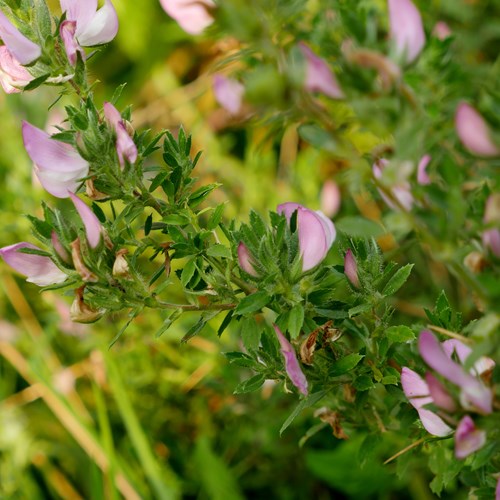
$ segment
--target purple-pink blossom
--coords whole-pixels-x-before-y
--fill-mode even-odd
[[[340,208],[341,202],[341,192],[339,187],[333,180],[328,179],[324,183],[321,191],[320,198],[321,211],[328,217],[332,217],[337,214]]]
[[[465,415],[460,421],[455,432],[455,455],[457,459],[463,459],[483,447],[486,442],[486,432],[477,428],[469,415]]]
[[[304,396],[308,396],[308,382],[299,364],[294,348],[283,334],[277,325],[273,325],[279,342],[281,347],[281,353],[283,354],[285,361],[285,366],[286,372],[293,384]]]
[[[405,63],[410,63],[414,61],[420,53],[424,46],[426,40],[420,13],[411,0],[388,0],[390,31],[390,35],[395,45],[397,52],[400,57],[404,57]]]
[[[174,19],[180,26],[183,30],[190,34],[195,35],[199,34],[213,22],[213,18],[211,12],[215,7],[215,3],[211,0],[160,0],[161,5],[168,15]]]
[[[300,42],[299,47],[305,58],[305,77],[304,88],[310,92],[320,92],[334,99],[340,99],[344,98],[344,94],[337,81],[334,74],[331,69],[325,61],[314,53],[308,46]]]
[[[472,106],[465,102],[461,102],[457,108],[455,116],[455,127],[460,140],[465,148],[470,152],[475,155],[486,157],[500,156],[500,148],[492,140],[489,127],[484,119]]]
[[[430,155],[426,154],[420,160],[417,167],[417,180],[418,184],[423,185],[428,185],[432,182],[426,170],[428,165],[432,159]]]
[[[500,258],[500,194],[491,194],[488,198],[486,202],[483,220],[484,224],[488,226],[494,225],[498,226],[489,228],[483,231],[482,238],[483,244],[485,248],[489,248],[494,255]]]
[[[68,194],[80,216],[85,228],[87,240],[91,248],[96,248],[100,241],[102,229],[102,227],[97,217],[91,209],[79,197],[69,191]]]
[[[123,169],[126,161],[132,165],[137,160],[138,152],[137,148],[132,138],[129,134],[124,120],[118,110],[109,102],[105,102],[103,106],[106,119],[116,132],[116,150],[121,168]]]
[[[41,50],[40,46],[29,39],[20,32],[4,14],[1,10],[0,12],[0,37],[10,53],[20,64],[24,65],[29,64],[39,58],[41,54]]]
[[[35,165],[35,172],[43,187],[51,194],[60,198],[65,198],[69,196],[68,191],[75,192],[82,181],[89,173],[89,163],[82,158],[74,147],[66,143],[52,139],[49,134],[27,122],[23,122],[22,132],[25,149]]]
[[[27,277],[27,281],[35,284],[39,286],[46,286],[63,282],[67,279],[67,275],[56,266],[50,257],[34,254],[23,253],[19,251],[24,248],[35,250],[43,250],[32,244],[25,242],[21,242],[0,249],[0,255],[10,267]]]
[[[215,97],[218,103],[231,114],[235,115],[240,111],[242,103],[243,96],[245,92],[245,87],[239,82],[220,74],[215,74],[213,80],[213,89]]]
[[[356,288],[360,288],[360,284],[358,274],[358,270],[356,261],[351,249],[348,249],[345,255],[344,262],[344,273],[352,285]]]
[[[299,204],[291,202],[288,202],[277,206],[277,212],[284,215],[289,222],[294,212],[297,212],[297,227],[299,243],[299,249],[302,260],[302,271],[305,272],[317,266],[326,256],[336,237],[336,231],[333,222],[321,212],[308,209]]]
[[[256,270],[254,266],[254,262],[252,257],[246,245],[242,242],[240,242],[237,249],[239,265],[245,272],[252,276],[256,277],[260,274]]]
[[[80,52],[82,57],[86,55],[81,47],[85,47],[99,45],[110,42],[116,36],[119,24],[117,14],[111,0],[105,0],[104,4],[99,10],[97,0],[60,0],[61,8],[66,15],[66,20],[61,24],[60,33],[67,55],[68,59],[72,65],[76,64],[77,56],[77,52]]]
[[[33,76],[27,71],[11,53],[5,45],[0,46],[0,83],[7,94],[21,92],[24,87],[33,80]]]

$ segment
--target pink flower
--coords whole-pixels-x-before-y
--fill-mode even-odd
[[[406,211],[410,211],[413,205],[414,199],[411,191],[411,187],[408,182],[403,180],[398,182],[398,183],[389,189],[393,196]],[[389,166],[389,161],[385,159],[380,159],[373,164],[372,169],[375,178],[379,180],[383,178],[383,171],[388,164]],[[379,193],[385,202],[390,208],[395,209],[399,208],[394,202],[379,189]]]
[[[111,0],[106,0],[101,8],[97,9],[98,5],[97,0],[60,0],[61,7],[62,11],[66,13],[66,20],[60,25],[60,34],[69,60],[72,65],[76,65],[76,55],[79,51],[83,57],[85,56],[82,47],[99,45],[110,42],[116,36],[119,24],[117,15]]]
[[[462,418],[457,427],[455,435],[455,455],[457,459],[463,459],[483,447],[486,442],[486,432],[481,430],[477,429],[473,421],[470,416],[467,415]]]
[[[190,34],[195,35],[199,34],[213,22],[213,18],[209,11],[215,8],[215,3],[211,0],[160,0],[161,5],[168,15],[174,19],[181,27],[185,31]]]
[[[67,279],[67,275],[58,268],[49,257],[33,254],[22,253],[18,250],[25,248],[36,250],[42,250],[38,247],[26,242],[22,242],[16,244],[1,248],[0,255],[8,265],[23,275],[27,276],[27,281],[35,284],[39,286],[46,286],[63,282]]]
[[[495,493],[495,500],[500,500],[500,476],[497,483],[497,485]]]
[[[40,46],[30,40],[21,33],[19,31],[0,10],[0,37],[10,53],[14,57],[16,61],[23,65],[29,64],[40,57],[41,53],[41,49]]]
[[[278,206],[276,211],[280,214],[284,214],[289,222],[294,212],[297,212],[297,225],[300,255],[302,259],[302,271],[305,272],[317,266],[326,256],[336,237],[336,231],[333,223],[320,211],[315,212],[306,208],[299,204],[291,202],[287,202]]]
[[[475,155],[487,157],[500,155],[500,148],[492,141],[489,128],[482,116],[471,106],[467,103],[461,102],[457,108],[455,116],[455,127],[460,140],[466,149],[470,152]]]
[[[497,227],[500,226],[500,194],[491,194],[486,203],[483,220],[486,226],[487,225],[495,224]],[[482,237],[483,244],[485,248],[489,248],[494,255],[500,258],[500,229],[494,227],[483,232]]]
[[[98,219],[92,210],[76,195],[68,191],[69,196],[74,204],[80,216],[85,227],[88,242],[91,248],[96,248],[100,241],[102,229],[102,227]]]
[[[300,367],[295,351],[293,347],[280,330],[277,325],[273,325],[281,347],[281,351],[285,360],[285,368],[288,376],[294,385],[304,396],[308,396],[308,383],[306,378]]]
[[[426,171],[426,169],[431,160],[431,156],[426,153],[421,159],[418,165],[417,170],[417,180],[418,184],[423,185],[429,185],[431,182],[430,178]]]
[[[395,44],[398,55],[403,56],[406,63],[410,63],[414,61],[420,53],[425,44],[425,34],[423,28],[421,16],[418,10],[410,0],[388,0],[390,31],[390,35]]]
[[[322,188],[320,198],[321,210],[326,216],[330,218],[337,214],[340,208],[341,202],[341,194],[340,190],[338,186],[334,181],[330,180],[326,180]]]
[[[356,261],[350,249],[348,249],[345,256],[344,261],[344,273],[348,279],[355,288],[360,288],[360,284],[358,276],[357,265]]]
[[[432,32],[433,35],[440,40],[444,40],[452,35],[452,32],[448,24],[442,21],[438,21],[435,25]]]
[[[104,102],[104,114],[108,122],[114,129],[117,137],[116,140],[116,148],[119,161],[121,168],[123,169],[125,165],[125,160],[132,165],[137,159],[138,153],[137,148],[133,140],[128,133],[125,122],[116,108],[109,102]]]
[[[242,103],[242,99],[245,92],[245,87],[239,82],[216,73],[213,80],[213,88],[215,97],[218,103],[231,114],[236,115],[240,110]]]
[[[256,277],[260,274],[255,270],[254,263],[253,259],[248,249],[244,243],[240,242],[237,249],[239,265],[244,271],[250,275]]]
[[[7,94],[21,92],[24,87],[33,80],[33,76],[20,64],[10,52],[5,45],[0,47],[0,83]]]
[[[75,192],[81,183],[81,179],[87,176],[89,171],[89,163],[81,157],[73,146],[53,139],[49,134],[27,122],[23,122],[22,131],[25,149],[35,165],[35,172],[43,187],[51,194],[60,198],[68,197],[68,191]]]
[[[334,99],[342,99],[344,95],[332,71],[326,62],[315,54],[309,47],[300,42],[299,47],[304,56],[306,61],[305,73],[305,81],[304,86],[307,91],[312,92],[320,92]]]

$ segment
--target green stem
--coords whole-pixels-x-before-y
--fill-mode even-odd
[[[194,305],[188,304],[181,304],[169,303],[157,300],[153,305],[148,305],[148,307],[157,307],[163,309],[181,309],[184,311],[195,311],[218,310],[229,310],[233,309],[238,305],[233,303],[219,304]]]

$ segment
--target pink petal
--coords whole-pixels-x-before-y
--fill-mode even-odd
[[[16,93],[21,92],[22,88],[24,87],[33,80],[33,76],[21,65],[9,51],[5,45],[0,46],[0,83],[7,93]]]
[[[116,129],[117,125],[123,121],[123,119],[120,113],[112,103],[108,102],[104,102],[103,107],[105,117],[112,127]]]
[[[326,62],[315,54],[309,47],[300,42],[299,47],[306,59],[306,71],[304,87],[308,92],[320,92],[334,99],[340,99],[344,98],[344,94],[337,81],[333,72]]]
[[[433,35],[440,40],[444,40],[452,35],[452,32],[448,24],[442,21],[438,21],[435,25],[432,32]]]
[[[470,416],[468,414],[462,418],[457,427],[455,435],[455,455],[457,459],[463,459],[483,447],[486,442],[486,432],[476,428],[474,423]]]
[[[482,236],[483,246],[490,249],[495,256],[500,258],[500,230],[496,229],[492,229],[490,230],[484,231]]]
[[[340,208],[341,202],[341,194],[340,190],[338,186],[335,182],[331,180],[327,180],[323,185],[320,196],[321,198],[321,209],[324,214],[328,217],[332,217],[337,214]]]
[[[394,198],[398,200],[399,204],[405,211],[410,211],[413,205],[414,199],[411,190],[411,185],[407,182],[402,182],[398,185],[392,186],[390,190]],[[385,159],[380,159],[373,164],[372,169],[375,178],[380,180],[383,176],[383,170],[389,163],[389,161]],[[379,193],[387,206],[395,210],[401,209],[379,188]]]
[[[497,485],[495,493],[495,500],[500,500],[500,476],[497,483]]]
[[[80,52],[82,59],[85,59],[85,53],[77,41],[75,36],[76,30],[76,22],[67,20],[60,24],[60,34],[65,50],[66,54],[71,65],[75,67],[77,60],[77,52]]]
[[[422,424],[427,431],[431,434],[439,437],[443,437],[448,435],[452,433],[452,428],[447,425],[440,416],[433,412],[424,408],[422,408],[417,410]]]
[[[0,10],[0,37],[10,52],[20,64],[28,64],[39,58],[41,54],[41,48],[22,34],[17,29]]]
[[[424,46],[425,42],[425,34],[423,28],[421,16],[418,10],[410,0],[388,0],[390,31],[390,35],[400,56],[404,55],[406,63],[410,63],[416,59]]]
[[[488,414],[492,412],[492,392],[477,379],[465,371],[462,366],[453,361],[444,351],[434,334],[429,331],[424,331],[420,333],[419,342],[419,350],[422,357],[426,363],[438,373],[461,389],[461,401],[463,406],[467,409],[472,409],[481,413]]]
[[[445,352],[451,359],[455,352],[461,364],[464,365],[467,359],[472,352],[471,348],[457,339],[448,339],[441,344]],[[494,360],[488,357],[481,356],[471,368],[469,372],[473,375],[477,375],[479,376],[488,371],[492,370],[495,366]]]
[[[125,159],[132,164],[137,160],[138,153],[137,148],[133,140],[130,136],[127,130],[124,122],[118,110],[109,102],[105,102],[103,106],[104,110],[104,114],[109,123],[115,130],[117,137],[116,146],[119,162],[123,170]]]
[[[417,182],[421,185],[429,185],[431,182],[430,178],[427,173],[426,169],[431,160],[431,156],[427,154],[422,157],[418,165],[417,170]]]
[[[297,203],[291,202],[287,202],[277,206],[277,213],[284,215],[289,222],[293,214],[299,207],[303,207],[303,206]]]
[[[426,373],[425,378],[429,391],[431,397],[435,405],[451,413],[456,412],[456,405],[454,399],[450,395],[442,383],[435,377],[430,373]]]
[[[27,281],[35,284],[39,286],[44,286],[64,282],[68,276],[56,266],[49,257],[31,254],[24,254],[17,251],[23,248],[42,250],[38,247],[26,242],[22,242],[10,246],[4,247],[0,249],[0,255],[8,265],[23,275],[27,276]]]
[[[344,273],[348,279],[355,288],[359,288],[360,286],[357,269],[357,264],[355,259],[350,249],[348,249],[345,256],[344,261]]]
[[[278,338],[285,361],[285,368],[288,376],[292,382],[303,395],[307,396],[308,392],[308,382],[300,367],[295,351],[293,347],[280,330],[277,325],[273,325]]]
[[[314,212],[321,222],[326,236],[326,241],[327,247],[329,250],[335,240],[336,236],[336,230],[334,225],[332,221],[322,212],[318,210]]]
[[[104,4],[93,16],[88,23],[77,22],[77,34],[76,35],[80,44],[85,47],[99,45],[109,42],[114,39],[117,34],[119,26],[118,16],[114,7],[110,0],[105,0]]]
[[[69,254],[64,247],[60,241],[55,231],[52,231],[51,235],[51,239],[52,245],[57,254],[60,256],[63,261],[67,262],[71,262],[71,259]]]
[[[466,149],[467,149],[473,154],[487,157],[500,155],[500,149],[491,139],[489,127],[483,118],[473,107],[463,101],[458,107],[455,116],[455,127],[460,140]]]
[[[60,189],[62,185],[67,186],[72,186],[74,191],[75,185],[79,185],[77,181],[88,174],[89,167],[88,162],[79,155],[75,148],[68,144],[54,140],[44,131],[32,125],[27,122],[23,122],[22,130],[25,149],[36,166],[35,172],[46,190],[58,197],[68,197],[67,192],[61,193]]]
[[[168,15],[174,19],[181,27],[186,32],[193,35],[199,34],[213,22],[213,17],[209,14],[209,9],[214,8],[216,4],[211,0],[160,0],[161,5]]]
[[[79,35],[82,29],[89,25],[97,10],[98,4],[98,0],[60,0],[60,3],[62,12],[66,12],[66,20],[75,21],[78,27],[77,36]]]
[[[88,242],[91,248],[96,248],[99,243],[101,236],[102,227],[98,219],[92,210],[77,196],[68,190],[68,194],[75,206],[84,224]]]
[[[214,94],[217,101],[220,105],[230,113],[234,115],[238,113],[241,107],[243,96],[245,92],[245,87],[239,82],[219,74],[214,76],[213,85]]]
[[[255,277],[259,276],[258,272],[255,270],[252,257],[248,249],[244,243],[240,242],[237,249],[239,265],[244,271],[250,275]]]

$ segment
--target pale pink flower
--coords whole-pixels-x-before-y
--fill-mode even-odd
[[[352,253],[351,249],[348,249],[345,256],[344,261],[344,273],[352,285],[356,288],[360,288],[360,284],[358,276],[357,264],[353,254]]]
[[[30,40],[19,31],[4,14],[1,10],[0,12],[0,37],[10,53],[20,64],[24,65],[29,64],[39,58],[41,54],[41,50],[40,46]]]
[[[87,240],[91,248],[96,248],[100,241],[102,229],[102,227],[97,217],[91,209],[79,197],[69,191],[68,194],[75,206],[80,216],[86,231]]]
[[[487,225],[495,224],[497,227],[485,230],[482,235],[483,244],[485,248],[489,248],[494,255],[500,258],[500,194],[491,194],[486,202],[483,222]]]
[[[213,80],[213,89],[215,97],[218,103],[231,114],[236,115],[241,110],[242,101],[245,91],[245,87],[239,82],[233,79],[228,78],[219,74],[215,74]]]
[[[116,135],[116,148],[117,154],[121,168],[123,169],[125,165],[125,160],[132,165],[137,160],[138,152],[137,147],[128,132],[125,122],[116,108],[109,102],[105,102],[103,106],[105,116],[110,125],[114,128]]]
[[[215,3],[211,0],[160,0],[161,5],[168,15],[174,19],[180,26],[183,30],[190,34],[195,35],[200,34],[206,28],[213,23],[213,18],[210,11],[215,8]]]
[[[440,40],[444,40],[452,35],[452,32],[448,24],[442,21],[438,21],[435,25],[432,32],[434,36]]]
[[[324,183],[321,191],[320,198],[321,211],[328,217],[330,218],[336,215],[340,209],[341,201],[341,193],[339,188],[337,184],[332,180],[328,179]]]
[[[33,80],[33,76],[20,64],[10,52],[7,47],[4,45],[0,47],[0,83],[7,94],[18,93]]]
[[[417,171],[417,180],[418,184],[423,185],[429,185],[431,182],[429,175],[427,173],[426,169],[431,160],[431,156],[427,154],[421,158],[418,164]]]
[[[252,257],[246,245],[242,242],[240,242],[237,249],[239,265],[244,271],[250,275],[256,277],[260,275],[256,270],[254,266],[254,262]]]
[[[455,435],[455,455],[457,459],[463,459],[483,447],[486,442],[486,432],[477,428],[469,415],[465,415],[460,421],[457,427]]]

